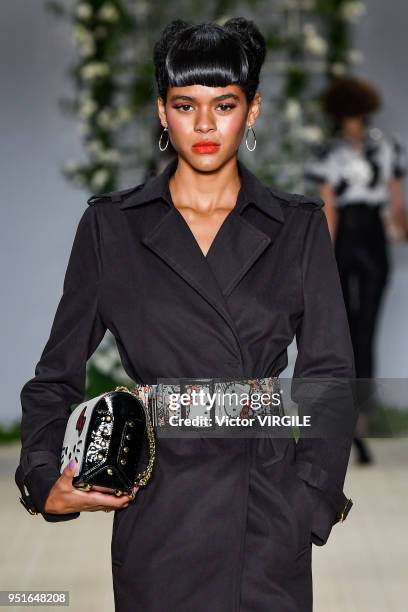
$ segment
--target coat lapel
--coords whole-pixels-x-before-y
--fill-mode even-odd
[[[233,213],[221,228],[207,256],[207,262],[211,267],[223,296],[227,297],[239,283],[242,278],[262,254],[270,246],[272,239],[268,235],[254,226],[239,215]]]
[[[160,174],[150,179],[139,189],[127,194],[120,204],[121,210],[144,204],[153,200],[162,199],[168,204],[168,208],[156,223],[146,231],[142,237],[142,242],[160,257],[210,304],[216,309],[232,330],[239,345],[239,339],[225,299],[266,249],[270,247],[284,220],[279,201],[267,187],[238,160],[238,168],[241,179],[241,187],[235,207],[227,217],[218,232],[206,257],[205,257],[187,223],[172,201],[168,183],[177,166],[177,158],[170,162]],[[261,212],[274,220],[272,233],[267,234],[242,216],[245,209],[252,202]]]
[[[184,219],[177,209],[173,207],[167,211],[158,224],[142,237],[142,242],[160,257],[208,302],[214,307],[229,325],[234,325],[226,305],[220,294],[220,290],[212,271]]]

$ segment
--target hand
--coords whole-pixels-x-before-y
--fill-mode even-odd
[[[78,489],[74,487],[72,482],[76,466],[75,462],[71,468],[67,465],[64,469],[61,475],[51,488],[44,507],[44,512],[54,514],[66,514],[76,512],[88,511],[92,512],[100,510],[112,510],[126,508],[129,504],[129,495],[125,495],[118,497],[111,494],[93,490],[86,492]],[[136,487],[132,490],[136,493],[139,487]]]

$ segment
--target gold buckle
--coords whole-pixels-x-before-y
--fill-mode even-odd
[[[19,500],[26,510],[32,515],[38,515],[38,512],[34,510],[31,507],[30,508],[22,497],[19,497]]]
[[[352,500],[350,497],[347,501],[343,510],[341,513],[339,520],[340,523],[344,522],[353,504]]]

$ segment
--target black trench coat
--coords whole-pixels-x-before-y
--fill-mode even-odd
[[[354,363],[347,319],[334,255],[321,200],[268,188],[239,160],[241,186],[236,205],[225,220],[205,258],[186,222],[171,200],[167,181],[177,166],[176,158],[157,176],[130,189],[92,197],[80,220],[66,272],[62,294],[49,338],[32,378],[22,388],[22,453],[15,480],[20,487],[23,478],[33,503],[47,521],[72,520],[80,514],[53,515],[42,512],[49,490],[59,476],[59,455],[70,406],[84,400],[86,363],[108,329],[114,334],[124,369],[136,383],[157,383],[157,377],[220,377],[241,378],[278,376],[287,365],[287,348],[296,334],[298,350],[294,376],[354,377]],[[115,511],[111,546],[115,609],[119,612],[305,612],[312,610],[311,544],[324,545],[347,500],[342,489],[352,444],[315,444],[312,439],[275,438],[201,438],[195,439],[159,438],[153,478],[126,509]]]

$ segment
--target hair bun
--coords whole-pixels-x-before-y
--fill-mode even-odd
[[[167,24],[162,31],[159,39],[155,45],[153,55],[156,66],[165,61],[166,56],[170,48],[180,32],[192,25],[180,19],[176,19]]]
[[[242,17],[235,17],[228,20],[223,24],[223,28],[232,33],[238,36],[244,47],[251,65],[256,67],[259,71],[266,57],[266,43],[263,36],[253,21]]]

